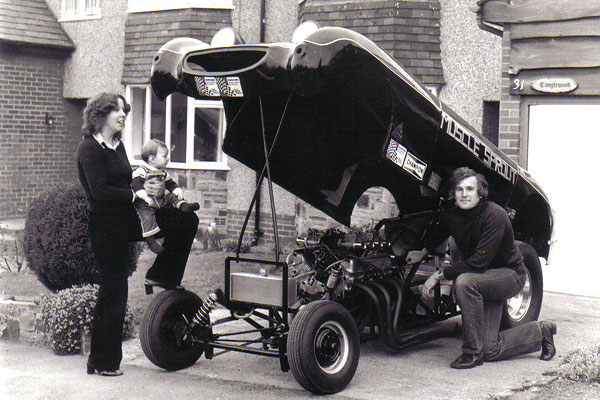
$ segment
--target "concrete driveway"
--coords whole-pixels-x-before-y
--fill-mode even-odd
[[[80,356],[56,356],[48,349],[6,342],[0,343],[0,399],[123,399],[163,399],[167,398],[190,399],[254,399],[309,398],[313,396],[298,385],[290,372],[285,374],[280,370],[278,359],[230,352],[210,360],[202,358],[192,367],[182,371],[166,372],[151,364],[142,353],[137,339],[124,342],[124,376],[115,378],[85,375],[85,358]],[[488,363],[471,370],[453,370],[448,366],[460,353],[460,338],[444,338],[395,354],[388,352],[385,347],[375,342],[367,343],[361,347],[361,358],[355,378],[344,391],[327,398],[342,399],[483,399],[549,379],[544,373],[558,368],[564,355],[570,350],[600,342],[600,298],[582,297],[546,292],[541,318],[557,321],[558,331],[555,341],[558,351],[557,357],[549,362],[540,361],[538,353],[496,363]]]

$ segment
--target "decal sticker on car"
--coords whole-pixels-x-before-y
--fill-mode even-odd
[[[243,92],[240,80],[238,77],[209,77],[195,76],[196,85],[199,95],[203,96],[218,97],[243,97]]]
[[[409,152],[406,147],[405,147],[391,137],[386,150],[386,158],[405,170],[418,179],[422,180],[427,166],[428,165]]]
[[[403,166],[403,168],[416,178],[422,180],[426,170],[427,164],[426,164],[416,157],[409,152],[406,156]]]
[[[442,180],[441,176],[436,173],[432,171],[428,182],[428,186],[434,190],[438,192],[441,185]]]
[[[390,139],[387,149],[386,154],[386,158],[387,158],[402,168],[407,153],[407,149],[394,139]]]

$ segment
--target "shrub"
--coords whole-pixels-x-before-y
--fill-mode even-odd
[[[42,296],[40,300],[42,322],[45,327],[51,343],[51,347],[54,353],[60,355],[81,353],[82,344],[81,340],[82,334],[89,334],[95,305],[97,300],[98,285],[83,285],[62,290],[54,294]],[[133,337],[134,326],[133,315],[128,305],[126,313],[123,331],[123,340]]]
[[[25,224],[24,252],[29,268],[34,271],[39,280],[50,290],[55,291],[78,285],[100,282],[100,275],[95,264],[88,231],[88,220],[87,201],[83,189],[77,184],[68,184],[61,188],[57,188],[43,193],[32,202],[29,208]],[[141,247],[133,242],[129,249],[128,276],[134,272]]]

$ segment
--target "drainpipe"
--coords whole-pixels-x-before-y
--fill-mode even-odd
[[[253,245],[257,245],[259,239],[262,235],[260,228],[260,220],[261,214],[260,210],[261,206],[261,186],[257,190],[257,195],[255,205],[254,237],[254,241]],[[264,43],[266,39],[266,0],[261,0],[260,5],[260,43]],[[259,183],[259,179],[260,175],[258,171],[255,174],[255,179],[257,186]]]

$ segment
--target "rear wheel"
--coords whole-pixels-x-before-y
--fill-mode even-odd
[[[359,337],[357,328],[351,315],[344,307],[337,303],[330,301],[315,301],[302,307],[292,322],[288,336],[287,347],[287,354],[290,367],[295,378],[301,386],[315,394],[331,394],[343,390],[352,379],[358,366],[359,356]]]
[[[202,304],[202,300],[194,293],[184,290],[166,290],[158,294],[149,305],[143,316],[140,328],[140,340],[141,346],[147,358],[156,365],[167,370],[177,370],[189,367],[195,363],[203,353],[204,348],[202,344],[193,342],[188,322],[192,320],[196,312]]]
[[[522,290],[515,296],[507,300],[504,308],[501,326],[501,329],[506,329],[520,325],[528,322],[537,320],[541,309],[543,294],[543,278],[541,266],[537,252],[529,244],[521,242],[517,242],[520,250],[523,256],[526,269],[526,281]]]

